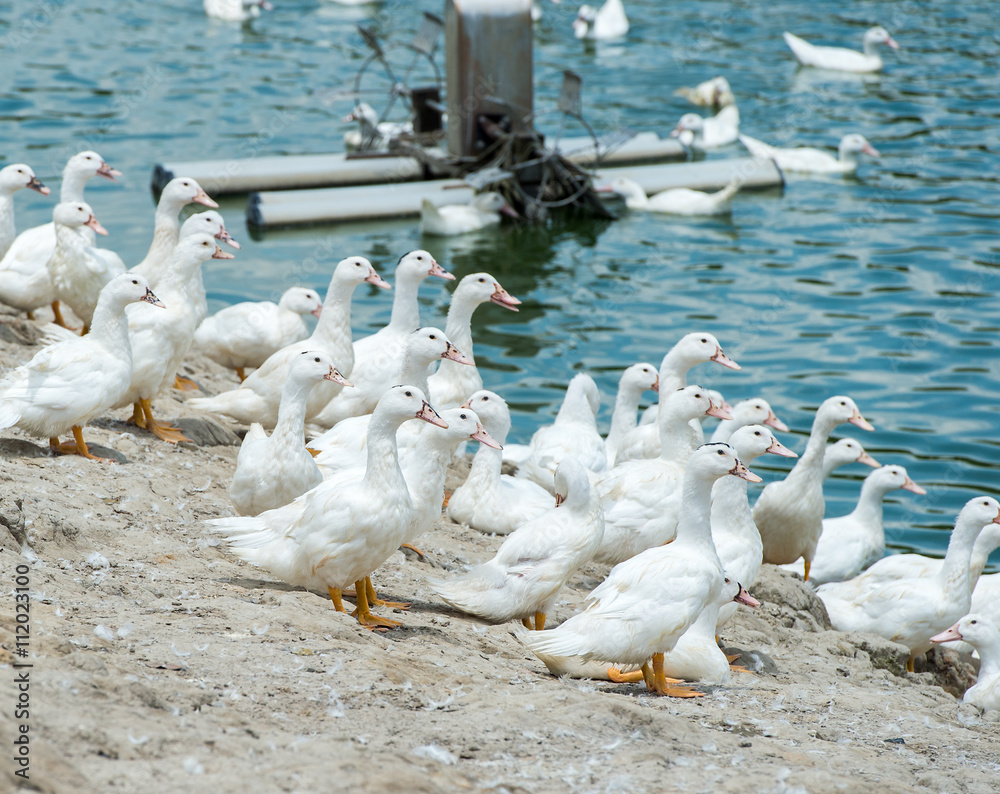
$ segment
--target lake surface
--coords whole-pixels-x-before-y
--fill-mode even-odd
[[[488,387],[503,393],[515,410],[512,440],[524,441],[556,412],[564,383],[579,369],[593,373],[605,396],[602,419],[607,421],[620,368],[636,360],[657,363],[673,342],[688,331],[711,330],[744,370],[696,367],[689,380],[722,390],[731,402],[761,394],[794,431],[785,441],[801,453],[816,405],[834,393],[850,394],[878,430],[869,434],[844,426],[884,463],[901,463],[929,492],[925,498],[898,491],[886,501],[886,526],[890,546],[941,554],[958,508],[978,492],[997,494],[1000,358],[997,347],[1000,264],[997,151],[1000,147],[1000,41],[994,35],[996,8],[993,2],[711,2],[627,2],[632,28],[624,42],[588,46],[571,38],[574,1],[570,8],[548,5],[536,32],[536,107],[551,107],[564,67],[583,76],[585,114],[601,134],[623,127],[667,133],[690,107],[672,89],[725,73],[738,98],[744,132],[770,142],[835,147],[842,133],[861,132],[882,152],[881,160],[864,162],[857,178],[790,179],[785,189],[738,196],[731,218],[694,220],[618,212],[617,222],[557,219],[547,228],[513,228],[447,241],[421,237],[415,222],[372,223],[271,232],[252,240],[243,222],[243,198],[222,203],[229,228],[245,247],[232,262],[208,265],[205,274],[213,309],[241,300],[275,298],[289,283],[289,270],[312,255],[323,263],[307,283],[324,290],[334,263],[345,255],[364,254],[385,275],[407,250],[425,246],[457,276],[486,269],[526,303],[518,315],[487,304],[475,316],[476,357]],[[408,38],[422,9],[441,12],[439,1],[348,8],[313,0],[274,0],[277,10],[247,26],[205,19],[200,0],[0,2],[0,164],[24,160],[54,189],[67,155],[91,147],[126,175],[117,185],[94,179],[87,196],[111,236],[102,242],[136,263],[148,247],[154,211],[148,181],[155,162],[339,150],[350,101],[330,99],[351,79],[364,53],[355,25],[368,20]],[[880,76],[853,77],[799,70],[779,35],[785,28],[813,41],[859,48],[864,29],[878,21],[902,44]],[[353,308],[357,333],[368,333],[388,320],[391,295],[359,291]],[[865,467],[842,469],[827,485],[828,515],[850,511]],[[52,201],[24,191],[16,199],[19,229],[50,220]],[[448,294],[439,282],[422,288],[424,322],[444,325]],[[755,466],[769,479],[786,464],[771,456]],[[712,156],[743,156],[737,146]]]

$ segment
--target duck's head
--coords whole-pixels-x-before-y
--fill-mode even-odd
[[[36,176],[31,168],[25,164],[18,163],[10,165],[0,169],[0,191],[10,193],[25,188],[34,190],[46,196],[50,194],[50,189],[43,184]]]
[[[488,191],[477,195],[471,200],[471,205],[481,212],[505,214],[509,217],[518,218],[519,216],[517,212],[507,201],[501,194],[494,191]]]
[[[723,351],[720,344],[714,335],[706,332],[686,334],[667,355],[676,358],[683,367],[689,368],[699,363],[713,362],[730,369],[740,370],[741,366],[727,356]]]
[[[379,115],[371,105],[365,102],[360,102],[354,107],[352,111],[343,118],[343,122],[362,122],[366,125],[376,129],[379,121]]]
[[[722,604],[733,602],[741,603],[751,608],[757,608],[761,605],[759,601],[749,594],[749,592],[733,577],[726,573],[724,579],[719,599]]]
[[[88,150],[76,154],[70,157],[64,170],[64,178],[68,173],[77,174],[87,177],[101,176],[114,181],[115,177],[122,176],[121,172],[109,166],[97,152]]]
[[[863,40],[865,44],[870,44],[879,45],[884,44],[895,50],[899,50],[899,45],[890,35],[884,27],[880,26],[875,26],[868,29],[864,35]]]
[[[897,465],[885,465],[869,473],[867,479],[871,481],[886,491],[897,489],[903,489],[919,495],[926,495],[926,490],[914,482],[908,475],[904,467]]]
[[[995,498],[984,496],[975,497],[967,502],[960,512],[957,523],[967,523],[981,528],[991,523],[1000,524],[1000,504]]]
[[[695,113],[687,113],[682,116],[678,122],[675,128],[671,133],[671,137],[678,137],[684,132],[689,132],[693,134],[698,134],[704,130],[704,118]]]
[[[482,423],[491,436],[501,444],[505,442],[511,426],[511,420],[508,406],[504,399],[494,392],[487,390],[478,390],[460,407],[473,409]]]
[[[948,629],[930,638],[930,642],[935,644],[963,640],[977,648],[1000,643],[1000,626],[989,616],[979,613],[973,613],[964,617]]]
[[[732,475],[751,482],[762,482],[761,478],[749,470],[739,459],[733,447],[725,443],[711,442],[701,446],[693,452],[688,462],[688,471],[714,480],[726,475]]]
[[[788,432],[788,426],[776,416],[767,401],[759,397],[739,402],[731,411],[735,420],[739,421],[743,424],[764,424],[782,432]]]
[[[216,243],[213,234],[202,232],[195,232],[180,240],[173,250],[171,260],[184,265],[194,267],[206,262],[210,259],[234,259],[233,255],[222,250]]]
[[[303,351],[291,361],[288,373],[288,378],[298,383],[317,382],[327,380],[348,387],[353,386],[336,368],[332,359],[329,355],[321,351]]]
[[[582,39],[586,37],[597,18],[597,9],[589,5],[585,4],[579,7],[578,13],[572,24],[574,34],[577,39]]]
[[[231,237],[225,226],[224,220],[220,213],[213,210],[194,214],[185,220],[181,227],[179,234],[179,240],[193,233],[208,233],[220,241],[225,242],[232,248],[240,249],[241,245]]]
[[[391,388],[382,395],[373,413],[373,417],[378,416],[391,419],[400,423],[411,418],[416,418],[442,428],[447,428],[447,424],[429,403],[421,389],[410,385],[399,385]]]
[[[715,404],[710,396],[709,391],[700,386],[693,384],[678,390],[667,396],[664,406],[670,414],[686,421],[707,416],[723,419],[732,419],[731,415],[720,406]]]
[[[334,269],[333,280],[348,284],[359,285],[366,282],[384,289],[391,289],[390,285],[380,277],[368,259],[361,256],[352,256],[341,260]]]
[[[104,301],[110,300],[124,308],[128,304],[142,301],[161,308],[166,307],[150,289],[148,282],[143,276],[126,272],[117,276],[107,283],[101,291],[98,301],[99,306]]]
[[[406,354],[419,362],[429,364],[438,359],[447,359],[460,364],[473,365],[473,361],[459,351],[448,339],[444,332],[434,327],[423,327],[409,334],[406,340]]]
[[[161,193],[160,202],[168,206],[175,205],[181,207],[190,203],[197,203],[213,208],[218,208],[218,203],[211,199],[197,181],[189,177],[176,177],[168,182]]]
[[[850,437],[840,439],[835,443],[827,446],[824,453],[824,464],[831,467],[831,471],[841,466],[856,462],[875,468],[882,466],[875,458],[865,451],[861,443]]]
[[[562,406],[573,406],[575,413],[577,407],[584,410],[588,410],[592,416],[596,417],[600,407],[600,393],[596,383],[591,376],[585,373],[578,373],[569,382]]]
[[[432,435],[444,439],[453,447],[466,440],[473,440],[493,449],[501,450],[502,446],[484,427],[481,423],[480,417],[471,409],[466,407],[461,407],[443,410],[440,417],[447,423],[447,428],[438,433]]]
[[[280,299],[279,306],[284,309],[301,315],[310,314],[318,318],[321,314],[322,308],[322,301],[318,293],[314,290],[301,287],[292,287],[285,291]]]
[[[77,228],[86,226],[92,229],[98,234],[107,235],[107,231],[97,220],[90,206],[84,202],[64,202],[56,205],[53,211],[53,222],[60,225]]]
[[[835,424],[850,423],[864,430],[873,431],[874,427],[862,416],[857,406],[851,398],[843,395],[836,395],[824,401],[817,412],[817,417]]]
[[[583,465],[573,457],[566,457],[558,464],[554,476],[554,483],[555,503],[556,507],[565,506],[571,509],[586,506],[590,498],[590,483],[587,471]]]
[[[856,156],[862,154],[878,158],[880,154],[863,135],[856,133],[851,133],[842,137],[839,147],[840,156]]]
[[[624,177],[617,177],[610,182],[600,185],[596,188],[596,192],[601,193],[618,195],[626,199],[632,198],[642,200],[646,198],[646,194],[641,185],[635,181]]]
[[[521,301],[508,293],[494,277],[484,272],[468,274],[460,282],[453,297],[453,301],[457,298],[470,301],[477,304],[490,302],[516,312]]]
[[[619,389],[641,393],[648,390],[658,393],[659,385],[658,371],[651,363],[641,362],[629,366],[623,373],[619,382]]]
[[[444,269],[428,251],[420,249],[404,254],[397,263],[396,272],[397,281],[402,277],[412,276],[421,280],[430,276],[436,277],[446,280],[454,280],[455,276]]]
[[[763,454],[770,453],[785,457],[796,458],[797,454],[780,443],[766,427],[752,424],[741,427],[734,431],[728,442],[736,451],[740,459],[744,461],[751,461]]]

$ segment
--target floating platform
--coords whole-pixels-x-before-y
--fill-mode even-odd
[[[426,198],[437,206],[468,203],[476,192],[460,179],[436,180],[373,184],[317,189],[256,192],[250,195],[246,212],[248,225],[260,228],[419,216],[422,201]],[[649,194],[680,187],[709,191],[719,190],[735,178],[742,180],[744,190],[764,189],[784,186],[784,175],[773,161],[742,158],[668,164],[603,167],[596,171],[595,185],[623,176],[637,182]]]

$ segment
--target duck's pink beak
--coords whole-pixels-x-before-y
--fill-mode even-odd
[[[862,429],[869,431],[873,431],[874,427],[863,417],[857,409],[855,409],[852,415],[847,421],[857,426]]]
[[[314,309],[310,312],[314,317],[318,318],[321,316],[322,310],[322,305],[321,305]]]
[[[495,282],[495,289],[490,299],[490,302],[511,310],[516,312],[519,311],[516,307],[522,303],[520,300],[510,295],[499,283]]]
[[[877,158],[881,156],[879,151],[874,148],[871,144],[866,142],[862,148],[862,152],[870,156]]]
[[[710,416],[725,420],[731,420],[732,416],[725,409],[720,406],[716,406],[710,399],[710,407],[705,413],[706,416]]]
[[[441,357],[461,364],[470,365],[474,364],[473,360],[472,360],[463,354],[449,342],[446,350]]]
[[[605,194],[611,194],[615,193],[614,188],[609,184],[605,184],[599,186],[595,188],[595,192]]]
[[[937,644],[952,641],[962,640],[963,636],[960,632],[958,626],[960,625],[957,623],[945,631],[944,631],[930,638],[930,642]]]
[[[895,50],[899,50],[900,46],[892,37],[888,37],[885,42],[886,45]]]
[[[460,406],[458,407],[465,409],[472,409],[472,398],[468,400]]]
[[[752,472],[741,462],[738,460],[736,466],[728,472],[730,474],[736,476],[751,482],[757,483],[762,482],[762,478]]]
[[[477,441],[486,446],[498,450],[502,450],[502,446],[484,429],[482,425],[477,423],[477,431],[470,435],[470,439]]]
[[[992,523],[999,524],[1000,524],[1000,511],[998,511],[998,515],[993,519]]]
[[[199,188],[195,196],[191,199],[191,203],[199,203],[212,208],[217,208],[219,207],[218,203],[211,199],[205,191],[201,188]]]
[[[783,445],[777,439],[773,439],[766,451],[768,453],[775,454],[781,456],[794,458],[798,457],[796,453]]]
[[[140,300],[148,303],[154,306],[165,308],[165,304],[147,287],[146,293]]]
[[[241,246],[228,232],[225,227],[222,227],[215,237],[217,239],[228,244],[229,246],[239,250]]]
[[[769,411],[768,417],[764,420],[763,424],[772,427],[777,430],[783,432],[788,432],[788,426],[775,415],[773,411]]]
[[[391,285],[383,279],[373,270],[371,270],[370,275],[364,280],[367,282],[384,289],[391,289]]]
[[[223,251],[220,247],[216,245],[215,250],[211,258],[214,259],[234,259],[234,255],[230,253]]]
[[[716,353],[710,358],[710,360],[725,367],[736,370],[740,370],[741,366],[725,355],[721,348],[722,347],[717,347]]]
[[[437,277],[446,280],[454,280],[455,276],[451,273],[445,270],[436,260],[432,260],[432,265],[428,273],[429,276]]]
[[[875,458],[863,450],[857,459],[858,462],[873,468],[879,468],[881,465]]]
[[[113,181],[123,173],[111,167],[107,163],[102,161],[101,165],[97,171],[97,175],[107,178]]]
[[[512,218],[516,219],[520,217],[519,213],[509,204],[505,203],[499,210],[500,213]]]
[[[109,235],[107,231],[97,220],[95,216],[91,214],[88,220],[84,225],[94,230],[98,234],[106,236]]]
[[[752,608],[759,608],[761,605],[759,601],[749,594],[747,590],[740,584],[740,589],[738,594],[733,600],[738,603],[741,603]]]
[[[556,493],[555,496],[555,506],[558,507],[564,502],[566,497],[562,494]]]
[[[926,495],[927,491],[923,488],[914,482],[911,478],[907,476],[901,488],[919,495]]]
[[[421,409],[417,412],[416,417],[433,425],[446,429],[448,425],[428,402],[423,401]]]
[[[36,191],[43,195],[48,196],[52,191],[42,183],[38,178],[33,176],[26,186],[28,188]]]
[[[328,373],[322,379],[334,382],[346,387],[353,387],[353,384],[346,379],[334,366],[331,366]]]
[[[654,392],[657,393],[659,392],[659,379],[657,375],[657,378],[653,385],[648,389]]]

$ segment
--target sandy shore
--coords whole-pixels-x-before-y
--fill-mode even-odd
[[[442,520],[418,542],[426,557],[397,553],[373,577],[381,595],[413,603],[399,630],[374,634],[334,611],[327,597],[289,587],[227,554],[201,526],[204,519],[233,513],[227,495],[240,427],[196,417],[176,391],[154,402],[158,417],[180,418],[200,444],[172,447],[124,424],[127,412],[100,420],[86,431],[87,440],[115,450],[126,462],[115,467],[48,455],[46,442],[11,431],[0,432],[0,574],[9,607],[0,611],[1,789],[18,790],[11,749],[19,722],[11,719],[16,698],[14,590],[17,565],[29,565],[31,603],[30,670],[30,789],[46,792],[124,792],[507,791],[899,791],[996,792],[1000,777],[1000,724],[981,721],[955,702],[969,671],[941,649],[916,675],[904,673],[906,650],[876,637],[833,632],[820,602],[802,582],[768,566],[752,591],[765,605],[755,613],[742,609],[724,644],[764,652],[778,672],[741,675],[697,701],[653,697],[642,686],[556,679],[519,643],[508,626],[488,626],[435,603],[425,578],[488,558],[500,542]],[[0,367],[26,361],[37,348],[34,326],[0,314]],[[567,618],[607,570],[593,565],[571,581],[549,625]],[[211,393],[229,388],[234,378],[206,360],[193,357],[187,373]],[[18,552],[26,540],[30,562]]]

